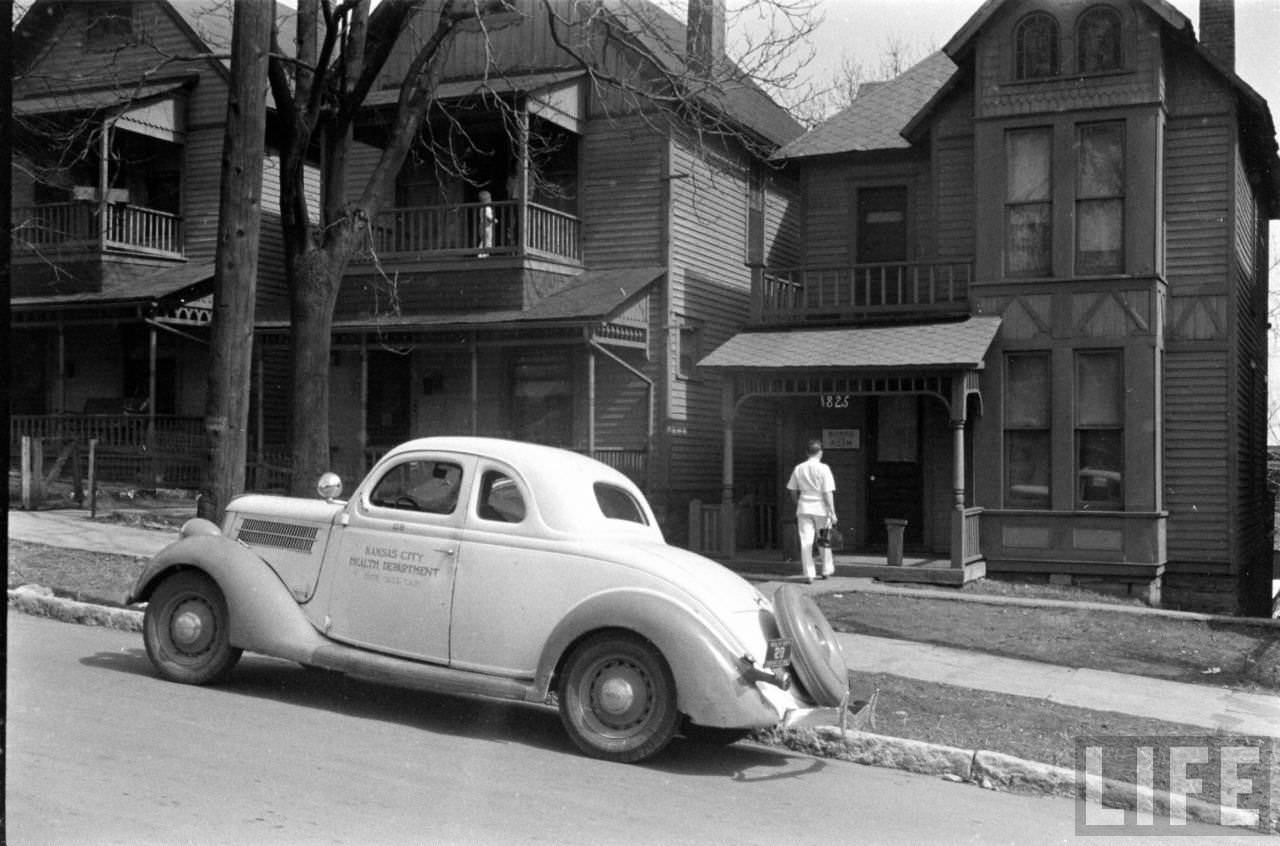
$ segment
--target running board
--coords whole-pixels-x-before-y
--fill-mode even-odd
[[[363,680],[443,694],[472,695],[522,702],[534,701],[534,684],[508,678],[489,676],[365,651],[332,643],[316,648],[310,659],[309,664]]]

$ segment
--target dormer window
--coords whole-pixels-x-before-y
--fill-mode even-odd
[[[1054,17],[1046,13],[1038,12],[1026,16],[1017,26],[1015,33],[1015,75],[1017,79],[1035,79],[1057,76],[1059,67],[1058,50],[1058,24]]]
[[[1107,6],[1096,6],[1087,10],[1081,15],[1077,27],[1077,68],[1079,73],[1095,73],[1117,70],[1123,68],[1122,25],[1119,11]]]

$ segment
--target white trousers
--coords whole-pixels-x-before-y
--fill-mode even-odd
[[[827,527],[827,517],[823,515],[797,514],[797,525],[800,547],[800,555],[803,568],[803,573],[806,578],[811,579],[815,578],[815,565],[812,548],[818,529]],[[830,576],[834,574],[833,551],[828,547],[822,547],[822,575]]]

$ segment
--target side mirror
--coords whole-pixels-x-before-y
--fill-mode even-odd
[[[333,500],[341,496],[343,489],[343,484],[340,478],[336,473],[330,472],[326,472],[319,479],[317,485],[317,491],[320,497],[326,500]]]

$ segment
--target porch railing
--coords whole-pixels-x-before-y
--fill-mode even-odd
[[[758,279],[753,291],[752,321],[757,324],[835,321],[863,317],[932,316],[966,313],[969,309],[968,298],[973,269],[970,262],[909,262],[836,266],[812,266],[790,269],[768,269]]]
[[[983,557],[980,536],[982,507],[968,507],[964,509],[962,519],[953,522],[952,552],[951,567],[958,569]],[[956,531],[960,531],[960,537],[954,536]]]
[[[102,226],[99,206],[91,202],[75,201],[12,208],[12,241],[15,246],[26,246],[39,251],[54,247],[77,247],[88,250],[108,248],[181,257],[183,253],[182,218],[171,213],[133,205],[113,204],[106,206],[106,226]]]
[[[382,259],[411,259],[538,255],[581,262],[581,223],[577,217],[545,206],[515,201],[497,201],[490,203],[391,208],[378,213],[371,226],[372,254],[359,259],[369,261],[375,254]]]

